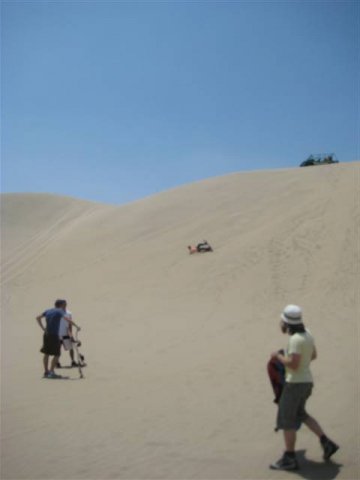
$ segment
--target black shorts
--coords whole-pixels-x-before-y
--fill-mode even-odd
[[[56,356],[60,356],[60,350],[61,344],[59,336],[45,333],[43,337],[43,346],[40,351],[42,353],[46,355]]]

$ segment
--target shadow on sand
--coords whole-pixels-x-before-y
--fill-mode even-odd
[[[330,460],[328,461],[316,462],[312,460],[307,459],[305,455],[306,450],[300,450],[296,452],[296,454],[300,468],[299,470],[292,472],[296,475],[305,479],[310,480],[330,480],[335,479],[338,475],[342,466],[341,464],[338,464]]]

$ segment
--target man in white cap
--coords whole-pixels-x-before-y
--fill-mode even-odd
[[[284,388],[280,398],[277,419],[277,429],[284,430],[285,451],[282,457],[276,462],[270,465],[270,468],[278,470],[295,470],[299,468],[295,453],[296,431],[302,422],[314,433],[318,436],[323,450],[323,459],[328,460],[340,447],[327,437],[318,422],[305,411],[306,402],[311,394],[313,386],[313,378],[310,369],[310,362],[316,358],[317,354],[313,337],[309,331],[305,329],[302,318],[302,309],[296,305],[287,305],[281,315],[281,330],[290,336],[287,350],[285,355],[275,351],[271,356],[281,362],[285,367],[286,375]]]

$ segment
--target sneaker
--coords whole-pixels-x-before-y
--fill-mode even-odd
[[[296,459],[296,457],[290,457],[286,455],[282,455],[284,456],[281,458],[276,462],[270,465],[270,468],[274,470],[285,470],[287,471],[296,470],[299,468],[298,463]]]
[[[46,378],[53,379],[58,379],[62,378],[62,376],[57,374],[54,372],[48,372],[47,376],[46,377]]]
[[[45,371],[43,377],[43,378],[47,378],[49,373],[48,371]]]
[[[339,446],[329,439],[327,439],[323,444],[322,442],[322,447],[324,452],[323,456],[324,460],[328,460],[339,448]]]

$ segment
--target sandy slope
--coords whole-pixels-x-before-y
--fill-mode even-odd
[[[284,479],[298,477],[309,479],[359,479],[359,260],[360,166],[359,162],[322,167],[234,174],[185,186],[121,207],[104,205],[48,195],[10,194],[1,196],[2,244],[2,316],[1,479]],[[283,450],[282,436],[273,432],[275,409],[264,367],[271,351],[287,344],[278,327],[280,311],[286,303],[297,303],[304,307],[306,323],[317,339],[319,357],[312,367],[317,385],[308,407],[332,437],[342,445],[332,464],[324,465],[317,440],[303,427],[297,445],[302,468],[298,474],[274,473],[267,467]],[[43,381],[40,355],[41,333],[34,318],[58,297],[66,297],[77,321],[82,327],[83,352],[89,364],[85,380],[78,380],[77,370],[67,369],[70,381]],[[216,250],[210,254],[189,256],[185,246],[206,238]],[[68,364],[68,356],[64,355],[61,363]]]

